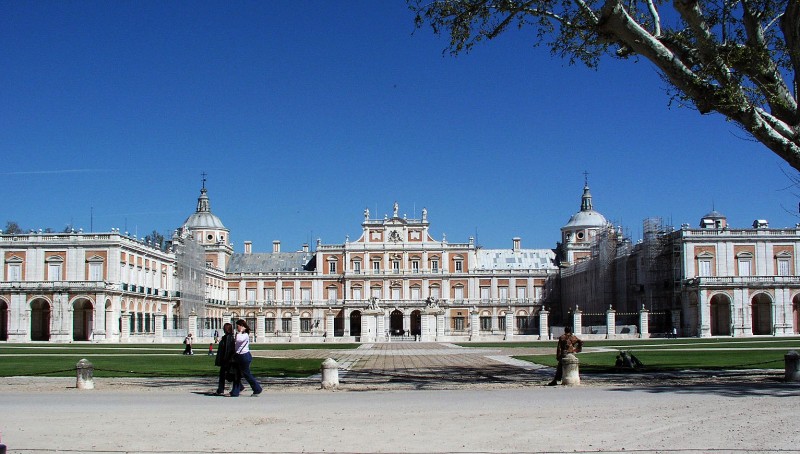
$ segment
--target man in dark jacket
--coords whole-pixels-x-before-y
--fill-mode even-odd
[[[234,363],[235,343],[233,332],[233,327],[231,323],[225,323],[223,327],[224,334],[219,342],[215,361],[215,365],[220,367],[218,386],[215,394],[220,395],[224,394],[226,378],[228,371],[235,367]]]
[[[555,386],[561,381],[563,374],[562,360],[568,353],[577,353],[582,350],[583,342],[576,336],[572,333],[572,329],[570,326],[566,326],[563,334],[558,339],[557,349],[556,354],[558,362],[555,377],[547,386]]]

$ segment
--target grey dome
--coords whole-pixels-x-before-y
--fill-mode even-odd
[[[190,230],[199,229],[222,229],[227,230],[219,218],[210,211],[210,202],[207,194],[207,190],[204,186],[201,190],[201,194],[198,200],[196,212],[187,218],[183,225],[183,227]]]
[[[594,227],[604,227],[609,224],[605,217],[599,212],[592,210],[588,210],[586,211],[580,211],[574,214],[563,228],[564,229]]]

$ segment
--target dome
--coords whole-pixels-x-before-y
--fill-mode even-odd
[[[609,224],[605,217],[599,212],[592,210],[580,211],[572,216],[567,224],[562,228],[566,229],[592,227],[604,227]]]
[[[584,187],[581,202],[581,209],[571,217],[566,225],[561,229],[563,230],[585,228],[600,228],[605,227],[609,224],[606,218],[600,213],[594,210],[592,204],[592,197],[587,183]]]
[[[726,216],[719,212],[715,210],[712,210],[712,211],[703,216],[703,218],[718,219],[726,219]]]
[[[220,219],[211,212],[209,199],[207,194],[207,190],[204,186],[201,190],[201,194],[198,200],[196,212],[187,218],[183,225],[183,227],[190,230],[201,229],[226,229]]]
[[[195,213],[187,218],[183,225],[184,228],[193,229],[225,229],[224,225],[217,216],[209,212],[205,212],[201,213]]]

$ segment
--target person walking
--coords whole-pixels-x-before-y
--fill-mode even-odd
[[[193,343],[193,338],[192,333],[188,333],[183,342],[185,344],[185,348],[183,354],[186,355],[193,355],[192,345]]]
[[[566,326],[563,334],[558,339],[556,355],[558,363],[555,376],[551,382],[549,382],[547,386],[555,386],[561,381],[563,374],[562,360],[568,353],[579,353],[582,349],[583,341],[573,334],[571,326]]]
[[[235,364],[238,369],[238,373],[233,385],[230,395],[232,397],[238,397],[243,388],[241,381],[242,376],[248,382],[253,392],[252,396],[255,397],[259,396],[263,390],[261,386],[252,374],[250,370],[250,365],[252,361],[252,357],[249,347],[249,336],[250,330],[245,320],[239,319],[236,323],[235,346]]]
[[[219,342],[215,361],[215,365],[220,368],[218,382],[218,386],[215,392],[216,395],[223,395],[225,389],[226,377],[229,371],[231,371],[236,367],[234,363],[235,343],[233,325],[230,323],[225,323],[223,327],[223,335]]]

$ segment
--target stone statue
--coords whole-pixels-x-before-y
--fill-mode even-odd
[[[369,219],[370,212],[368,208],[367,207],[364,211],[364,217],[365,221],[368,221]]]
[[[427,210],[428,209],[424,208],[422,210],[422,222],[427,222]]]
[[[378,298],[373,296],[374,297],[370,297],[368,301],[369,301],[368,309],[371,310],[379,310],[380,308],[378,304]]]
[[[393,217],[396,218],[398,217],[399,206],[397,202],[395,200],[393,207]]]

